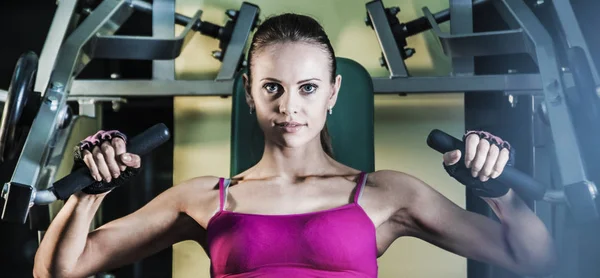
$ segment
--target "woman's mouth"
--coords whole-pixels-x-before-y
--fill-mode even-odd
[[[302,127],[306,126],[306,124],[302,124],[297,122],[281,122],[279,123],[275,123],[276,126],[281,129],[285,132],[290,133],[295,133],[299,131]]]

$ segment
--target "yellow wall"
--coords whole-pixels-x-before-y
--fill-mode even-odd
[[[450,179],[441,167],[441,156],[425,146],[425,138],[431,129],[438,128],[459,137],[464,129],[462,94],[437,94],[402,97],[394,95],[377,95],[375,105],[375,144],[377,169],[394,169],[406,172],[421,178],[460,206],[464,207],[464,187]],[[231,100],[214,97],[178,97],[175,102],[175,123],[174,184],[201,174],[227,176],[229,172],[229,152]],[[271,0],[253,0],[261,9],[261,17],[284,12],[294,12],[311,15],[320,21],[329,35],[338,56],[351,58],[364,65],[373,76],[387,76],[387,71],[379,66],[378,60],[381,52],[373,30],[364,24],[366,1],[350,0],[307,0],[293,1]],[[408,238],[397,241],[380,260],[380,277],[452,277],[461,278],[466,277],[466,260],[419,240]],[[218,49],[218,41],[197,34],[176,61],[177,79],[202,79],[213,78],[221,64],[210,56],[212,50]],[[430,32],[408,38],[408,44],[418,52],[406,62],[412,75],[448,75],[449,67],[448,58],[441,53]],[[174,246],[174,277],[208,277],[209,260],[197,244],[185,242]],[[226,18],[223,12],[227,9],[238,9],[243,1],[225,0],[178,0],[176,11],[191,17],[198,9],[203,10],[202,20],[223,24]],[[409,1],[385,0],[385,7],[398,6],[403,10],[399,15],[401,21],[407,21],[422,15],[421,8],[426,5],[434,12],[448,7],[448,0]]]

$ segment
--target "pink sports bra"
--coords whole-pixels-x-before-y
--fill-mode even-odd
[[[211,277],[227,277],[377,277],[378,270],[377,261],[376,228],[358,202],[366,182],[366,173],[361,173],[355,192],[353,202],[340,207],[314,212],[286,215],[266,215],[241,213],[224,210],[230,180],[221,178],[219,182],[220,195],[219,210],[210,220],[207,227],[208,252],[211,259]]]

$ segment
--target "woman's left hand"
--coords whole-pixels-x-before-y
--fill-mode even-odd
[[[473,177],[477,177],[483,182],[488,180],[497,178],[503,171],[510,157],[509,144],[498,137],[485,132],[468,132],[465,141],[465,164],[466,168],[471,169],[471,173]],[[459,149],[445,153],[443,156],[444,162],[447,166],[457,164],[461,158],[461,153]]]

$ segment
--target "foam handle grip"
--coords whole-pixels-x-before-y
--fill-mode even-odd
[[[153,126],[129,140],[127,147],[127,152],[142,156],[150,152],[170,139],[170,133],[168,128],[162,123]],[[96,182],[89,173],[89,169],[85,167],[75,170],[70,174],[59,180],[54,183],[51,189],[58,199],[65,200],[72,194],[79,191],[88,186]]]
[[[534,200],[539,200],[543,199],[546,189],[541,183],[529,176],[510,166],[506,166],[501,175],[496,178],[496,180],[513,189],[521,196]],[[463,142],[456,138],[438,129],[434,129],[429,135],[427,139],[427,144],[433,149],[443,154],[447,152],[459,149],[464,157],[464,150],[465,146]]]

